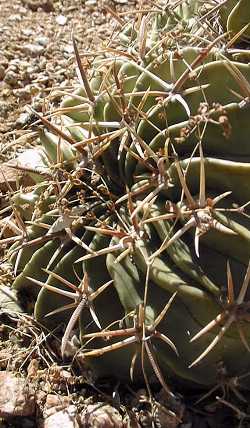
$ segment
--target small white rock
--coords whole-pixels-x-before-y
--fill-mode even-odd
[[[74,50],[73,45],[70,44],[70,45],[63,46],[65,47],[63,49],[65,53],[69,54],[73,54]]]
[[[19,15],[17,14],[15,15],[11,15],[8,19],[8,21],[19,21],[19,23],[22,19],[23,18]]]
[[[37,37],[35,40],[36,43],[42,46],[47,46],[47,45],[49,42],[49,38],[45,36],[39,36],[41,37]]]
[[[22,112],[16,121],[15,125],[18,127],[21,127],[26,125],[30,119],[30,114],[25,112],[23,114]]]
[[[31,56],[34,57],[38,56],[44,52],[44,47],[40,45],[36,44],[26,44],[23,46],[23,50],[26,54]]]
[[[85,3],[86,6],[91,6],[96,4],[98,2],[95,0],[87,0]]]
[[[33,30],[29,28],[25,28],[20,31],[26,36],[31,36],[33,34]]]
[[[58,15],[56,18],[57,25],[58,24],[62,26],[64,26],[67,22],[67,17],[66,17],[63,15]]]

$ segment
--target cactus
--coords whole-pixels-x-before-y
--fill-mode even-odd
[[[225,5],[221,7],[220,14],[222,23],[225,29],[233,35],[239,34],[239,39],[244,40],[249,40],[250,36],[250,15],[249,4],[247,0],[229,0]]]
[[[26,198],[28,225],[23,239],[9,249],[18,274],[13,286],[17,291],[27,293],[35,300],[35,318],[51,330],[59,325],[66,326],[62,341],[62,354],[65,354],[72,330],[79,326],[82,350],[86,358],[101,375],[116,373],[122,378],[137,378],[142,372],[147,383],[156,377],[166,389],[164,376],[187,384],[209,386],[218,383],[221,367],[228,378],[242,375],[242,386],[250,387],[249,378],[243,376],[250,368],[250,341],[248,287],[250,272],[250,227],[249,212],[250,190],[248,179],[250,172],[249,120],[250,68],[244,61],[250,54],[229,48],[225,52],[222,35],[208,41],[206,24],[199,26],[199,17],[190,23],[189,17],[183,15],[183,38],[179,32],[179,21],[175,25],[168,16],[140,18],[140,25],[126,26],[121,39],[130,44],[97,57],[93,63],[92,77],[89,83],[74,42],[82,85],[73,95],[64,99],[59,110],[65,130],[43,119],[48,129],[39,136],[46,158],[47,177],[38,173],[38,183],[29,200],[26,195],[18,195],[14,201],[18,209],[20,198]],[[169,40],[165,37],[166,26],[170,27]],[[196,7],[197,1],[185,4]]]

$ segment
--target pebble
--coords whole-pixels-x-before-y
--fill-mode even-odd
[[[9,70],[12,66],[13,69],[17,69],[20,64],[20,60],[16,58],[15,58],[9,61]],[[25,61],[22,62],[25,63]]]
[[[27,86],[27,87],[14,90],[13,92],[16,97],[23,100],[29,100],[31,97],[31,88]]]
[[[23,50],[26,54],[31,56],[34,57],[41,55],[44,51],[44,46],[42,46],[38,44],[26,44],[23,46]]]
[[[39,36],[41,37],[37,37],[35,40],[36,43],[42,46],[47,46],[49,42],[49,38],[45,36]]]
[[[35,397],[34,392],[29,384],[25,379],[16,377],[12,374],[8,372],[4,371],[0,373],[0,392],[1,390],[0,399],[0,418],[10,418],[18,416],[32,416],[35,412]]]
[[[15,126],[18,128],[20,128],[24,126],[29,122],[30,118],[30,114],[26,112],[22,113],[21,113],[19,117],[17,119],[15,123]]]
[[[27,6],[28,8],[34,12],[35,12],[40,8],[46,12],[53,12],[54,10],[53,0],[24,0],[23,1]]]
[[[35,66],[32,65],[28,66],[26,71],[31,75],[36,73],[38,72],[38,68]]]
[[[63,15],[59,15],[56,17],[56,21],[58,25],[65,25],[67,22],[68,18],[65,16]]]
[[[4,66],[0,64],[0,80],[3,80],[5,76],[5,70]]]
[[[107,428],[123,428],[123,424],[122,417],[118,411],[118,410],[111,406],[103,403],[98,403],[94,405],[88,405],[86,410],[82,412],[81,417],[81,423],[83,427]]]
[[[56,23],[62,26],[64,26],[67,22],[67,17],[63,15],[58,15],[56,18]]]
[[[42,428],[56,428],[60,427],[67,428],[79,428],[79,425],[76,418],[77,413],[77,409],[75,405],[70,405],[65,409],[55,413],[45,419]]]
[[[3,81],[11,86],[15,86],[17,84],[18,78],[17,74],[13,71],[12,70],[8,70],[5,75],[3,80],[5,80]]]
[[[52,394],[48,394],[46,398],[46,401],[43,412],[43,418],[47,418],[58,412],[66,409],[70,404],[70,399],[68,396],[64,396]]]
[[[0,64],[6,68],[7,68],[8,64],[9,64],[9,60],[4,56],[0,54]]]
[[[87,0],[85,3],[86,6],[91,6],[96,4],[98,2],[95,0]]]
[[[64,46],[63,51],[68,54],[70,55],[73,54],[74,50],[73,45],[72,44]]]
[[[6,118],[9,110],[9,107],[6,102],[1,102],[0,100],[0,115],[2,118]],[[2,164],[1,167],[2,169]]]
[[[9,17],[8,21],[15,21],[13,22],[18,21],[20,22],[22,19],[22,17],[21,16],[17,14],[18,15],[13,15]]]
[[[22,34],[24,34],[24,35],[29,37],[30,36],[33,34],[33,30],[29,28],[25,28],[21,30]]]
[[[16,55],[12,52],[10,52],[6,50],[5,53],[5,58],[6,56],[7,60],[10,60],[14,58],[15,56]]]

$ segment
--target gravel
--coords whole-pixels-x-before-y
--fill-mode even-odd
[[[1,152],[1,143],[5,145],[9,135],[13,138],[13,134],[20,125],[25,125],[25,107],[28,103],[33,106],[40,98],[41,102],[50,92],[53,87],[59,84],[69,87],[77,81],[75,69],[72,65],[73,49],[71,35],[73,29],[78,48],[82,52],[96,50],[108,40],[117,24],[114,19],[105,8],[106,5],[113,8],[125,9],[117,1],[109,0],[54,0],[0,0],[0,120],[0,139],[0,154]],[[137,2],[132,0],[123,3],[129,8],[133,8]]]

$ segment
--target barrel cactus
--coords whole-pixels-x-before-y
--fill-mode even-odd
[[[249,377],[244,376],[250,369],[249,284],[250,233],[249,206],[250,144],[249,99],[250,95],[248,53],[225,47],[223,36],[208,36],[208,24],[195,14],[192,21],[170,22],[164,11],[159,15],[153,13],[139,17],[133,26],[124,25],[116,50],[108,48],[93,61],[90,79],[87,78],[74,42],[81,80],[81,87],[63,100],[53,123],[41,118],[47,130],[39,130],[41,145],[40,168],[33,172],[36,183],[32,192],[16,195],[13,202],[27,223],[22,239],[9,250],[17,273],[13,288],[35,301],[34,313],[37,320],[50,329],[63,325],[62,354],[67,354],[67,348],[73,329],[78,329],[83,354],[101,375],[117,373],[120,378],[136,378],[143,373],[147,381],[156,378],[163,384],[165,375],[181,383],[204,386],[214,385],[220,381],[221,371],[229,378],[242,376],[242,386],[250,387]],[[206,2],[205,16],[213,16],[212,2]],[[183,5],[195,7],[198,2],[190,1]],[[173,7],[172,18],[178,14]],[[167,34],[165,25],[171,25]]]
[[[221,20],[225,29],[233,35],[239,34],[239,40],[249,40],[250,36],[250,16],[249,3],[245,0],[228,0],[221,8],[220,15],[221,13]]]

